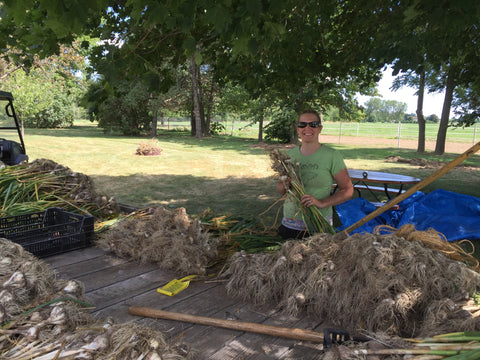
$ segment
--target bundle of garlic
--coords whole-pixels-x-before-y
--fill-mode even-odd
[[[383,332],[404,337],[427,336],[441,332],[464,331],[474,331],[480,328],[479,306],[472,300],[480,286],[480,274],[459,261],[451,259],[441,252],[426,246],[418,239],[420,232],[415,233],[415,238],[408,240],[406,228],[403,237],[392,234],[354,234],[344,239],[335,235],[318,234],[302,241],[294,240],[285,242],[278,252],[255,254],[237,253],[232,256],[230,266],[223,275],[229,277],[226,287],[229,294],[257,304],[279,306],[288,314],[295,315],[301,312],[308,312],[311,318],[345,329],[363,329],[373,333]]]
[[[23,247],[6,239],[0,238],[0,321],[3,325],[0,331],[0,347],[4,349],[10,347],[12,339],[23,338],[29,341],[44,340],[74,329],[78,324],[86,324],[92,321],[90,314],[82,310],[83,307],[88,306],[82,299],[84,293],[83,284],[73,280],[69,281],[58,279],[55,274],[46,263],[23,249]]]
[[[23,312],[25,307],[30,306],[34,302],[40,303],[52,300],[52,294],[61,294],[62,289],[67,285],[66,281],[57,279],[55,275],[46,263],[40,260],[30,253],[24,250],[21,246],[6,239],[0,238],[0,313],[0,322],[4,323],[11,320],[15,316],[19,315]],[[76,291],[76,295],[83,293],[82,289]],[[70,284],[66,291],[71,291],[72,285]]]
[[[161,268],[173,270],[182,274],[197,274],[202,275],[206,273],[208,267],[217,262],[219,239],[211,236],[198,219],[194,219],[188,216],[184,207],[171,210],[161,207],[154,207],[135,211],[119,221],[107,231],[99,235],[96,244],[103,249],[114,252],[119,257],[138,260],[143,263],[156,262]]]
[[[100,359],[104,360],[127,359],[137,360],[184,359],[192,359],[194,355],[189,349],[171,346],[166,343],[162,333],[133,323],[113,324],[107,321],[103,325],[99,323],[84,328],[58,337],[52,337],[43,341],[31,341],[26,338],[19,339],[7,349],[3,348],[0,352],[1,358],[7,360],[27,360],[34,359],[38,360],[75,359],[91,360]]]
[[[0,358],[21,360],[34,359],[42,360],[57,359],[157,359],[165,358],[182,359],[191,357],[191,352],[167,344],[162,333],[132,323],[116,325],[111,321],[96,320],[87,309],[92,306],[85,302],[83,284],[74,280],[60,280],[46,263],[25,250],[21,246],[6,239],[0,238],[0,323]]]

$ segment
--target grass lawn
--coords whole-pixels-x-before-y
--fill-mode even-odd
[[[234,136],[224,135],[197,140],[186,132],[160,130],[157,140],[163,151],[161,156],[139,156],[134,154],[141,143],[150,142],[149,138],[120,136],[107,134],[89,122],[81,122],[71,129],[25,129],[25,142],[30,161],[40,158],[50,159],[77,172],[84,173],[92,178],[99,193],[115,197],[119,202],[137,207],[160,205],[168,207],[185,207],[188,213],[192,215],[210,209],[216,213],[248,214],[257,215],[269,209],[266,219],[273,220],[280,206],[275,177],[270,167],[269,152],[256,141],[256,128],[235,132]],[[342,144],[330,144],[342,152],[349,168],[385,171],[425,178],[438,168],[421,168],[405,163],[386,161],[387,156],[394,154],[405,159],[419,158],[447,163],[459,154],[447,154],[440,156],[429,154],[417,154],[414,150]],[[438,188],[480,197],[480,155],[475,154],[465,162],[470,168],[456,168],[422,190],[428,192]]]

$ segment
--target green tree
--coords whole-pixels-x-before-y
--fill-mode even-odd
[[[417,97],[417,105],[416,112],[419,131],[418,130],[417,152],[420,153],[425,153],[425,147],[426,121],[423,111],[423,106],[427,79],[426,71],[424,66],[419,66],[417,71],[409,70],[405,73],[400,74],[394,81],[392,87],[393,90],[397,90],[405,85],[417,89],[416,93]]]
[[[439,118],[436,114],[431,114],[433,115],[430,115],[426,117],[426,121],[434,123],[438,123],[440,119]]]
[[[366,103],[366,108],[365,112],[366,116],[365,121],[372,122],[400,122],[404,119],[407,108],[407,104],[393,100],[384,100],[375,97],[370,99]]]
[[[2,60],[2,90],[12,92],[16,101],[15,106],[19,117],[26,127],[67,127],[73,124],[74,116],[83,113],[78,111],[78,103],[85,90],[85,82],[82,78],[77,76],[78,71],[84,70],[84,58],[77,50],[76,43],[69,47],[61,47],[62,51],[60,55],[50,57],[43,59],[35,58],[30,67],[26,68],[24,64],[6,60]]]
[[[455,113],[459,118],[455,125],[460,126],[470,126],[478,122],[480,118],[480,89],[473,88],[473,86],[477,86],[479,84],[472,84],[472,88],[467,89],[459,86],[456,90],[455,97],[453,101],[453,105],[455,109]]]
[[[423,72],[422,68],[426,67],[441,74],[442,85],[446,92],[435,152],[440,155],[444,152],[445,142],[451,104],[455,87],[479,82],[480,76],[478,65],[480,55],[478,51],[479,37],[478,27],[480,8],[480,3],[473,0],[458,1],[450,0],[431,0],[402,2],[359,0],[360,1],[342,3],[341,11],[335,21],[343,38],[344,47],[347,52],[346,56],[351,56],[350,52],[359,52],[378,61],[378,65],[393,64],[394,73],[413,71],[420,77]],[[360,29],[355,31],[349,31],[349,29]]]
[[[260,83],[263,90],[274,92],[277,103],[282,102],[297,111],[312,102],[306,95],[316,93],[315,101],[322,106],[335,105],[342,111],[353,108],[332,103],[336,101],[350,101],[340,89],[342,81],[351,83],[361,91],[366,91],[378,77],[379,70],[388,64],[393,64],[395,72],[412,70],[421,76],[421,68],[427,64],[435,71],[441,71],[447,95],[438,136],[436,152],[441,154],[448,123],[448,115],[455,87],[475,88],[470,85],[480,81],[478,66],[478,16],[480,4],[475,1],[433,0],[400,2],[364,0],[342,2],[327,0],[319,5],[317,1],[309,0],[299,3],[293,0],[232,2],[228,0],[204,0],[193,3],[187,0],[171,1],[117,2],[95,1],[81,2],[19,0],[5,2],[0,31],[4,35],[0,43],[22,49],[21,55],[33,50],[43,56],[58,50],[58,44],[72,39],[74,34],[82,34],[95,28],[102,45],[92,58],[96,70],[110,82],[124,79],[126,73],[130,72],[141,77],[143,82],[167,90],[175,82],[173,69],[193,58],[197,66],[208,64],[221,74],[223,68],[243,75],[239,80],[248,90]]]
[[[104,93],[102,84],[95,84],[90,93],[90,100],[95,98],[93,102],[90,102],[90,113],[93,119],[98,120],[98,126],[108,131],[119,131],[125,135],[137,135],[149,132],[151,123],[151,114],[149,111],[149,92],[145,85],[139,81],[126,81],[114,88],[111,93]],[[96,87],[97,92],[93,91]]]
[[[347,64],[339,57],[338,50],[332,42],[319,38],[320,33],[323,38],[331,30],[329,17],[336,12],[336,2],[328,2],[319,8],[315,2],[309,1],[301,5],[290,1],[237,3],[213,1],[204,1],[193,6],[190,2],[181,1],[167,6],[163,3],[135,3],[113,6],[113,11],[107,12],[107,18],[98,35],[101,39],[107,39],[95,53],[94,62],[99,62],[97,68],[110,81],[129,70],[144,69],[143,77],[157,78],[159,84],[167,85],[172,76],[162,71],[161,58],[173,64],[184,64],[189,58],[190,70],[203,63],[211,67],[218,78],[227,73],[228,78],[244,85],[252,95],[252,99],[261,99],[259,89],[265,90],[261,96],[264,102],[283,101],[296,110],[302,108],[309,99],[305,95],[323,94],[324,106],[330,101],[348,101],[349,96],[344,97],[345,89],[340,87],[346,83],[357,86],[357,90],[370,85],[378,71],[353,61]],[[201,86],[195,86],[192,108],[197,104],[196,117],[202,119]],[[123,42],[121,48],[113,43],[115,36]],[[199,80],[198,71],[190,71]],[[306,92],[304,88],[315,89],[316,94],[310,91]],[[298,55],[285,57],[285,53]],[[264,92],[270,93],[267,100]],[[350,109],[344,105],[341,109]]]

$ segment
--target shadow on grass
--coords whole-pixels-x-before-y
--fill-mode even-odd
[[[276,190],[276,182],[271,178],[242,178],[230,177],[223,179],[215,179],[204,177],[198,177],[190,175],[149,175],[136,174],[127,176],[92,176],[95,185],[98,193],[115,197],[117,202],[138,208],[143,208],[153,206],[162,206],[168,208],[184,207],[190,215],[199,214],[207,209],[211,210],[216,214],[230,214],[246,216],[258,216],[270,209],[262,218],[272,222],[281,206],[280,197]]]
[[[480,170],[473,170],[454,169],[441,176],[434,179],[430,183],[420,187],[417,191],[428,193],[437,189],[441,189],[462,194],[478,197],[480,197],[479,175]],[[410,169],[403,167],[389,167],[376,166],[375,168],[369,169],[360,169],[362,170],[381,171],[415,177],[424,180],[435,173],[439,169],[435,168],[420,168],[412,166]],[[394,184],[389,184],[389,188],[399,188],[399,186]],[[415,185],[407,185],[402,188],[407,189]],[[388,200],[385,195],[381,200]],[[381,201],[377,199],[370,199],[368,200],[377,201]]]
[[[282,203],[278,201],[280,197],[276,190],[276,180],[272,177],[253,178],[249,177],[230,177],[219,179],[210,177],[187,175],[157,175],[135,174],[126,176],[91,175],[98,191],[109,196],[114,196],[119,202],[136,207],[162,206],[175,208],[184,206],[189,214],[198,214],[209,208],[216,214],[252,215],[257,216],[273,206],[267,215],[271,218],[275,216]],[[441,189],[473,196],[480,197],[480,189],[478,177],[480,170],[467,171],[460,169],[453,169],[420,190],[427,193],[437,189]],[[438,169],[426,169],[415,167],[394,167],[390,164],[384,168],[379,166],[371,170],[402,174],[417,177],[423,180],[434,173]]]
[[[445,163],[445,164],[457,158],[460,154],[446,153],[442,155],[437,155],[432,152],[421,153],[417,153],[416,150],[409,149],[387,148],[378,148],[356,147],[349,145],[332,144],[331,146],[339,150],[346,159],[385,159],[389,156],[398,156],[407,159],[423,159],[431,161],[436,161]],[[480,167],[480,153],[471,156],[462,163],[466,165]]]
[[[199,139],[191,136],[189,132],[171,131],[160,131],[156,138],[162,143],[172,143],[179,144],[187,148],[192,147],[198,147],[205,151],[212,150],[212,151],[219,150],[223,151],[228,150],[235,151],[244,154],[265,154],[265,150],[261,148],[252,146],[259,143],[256,139],[224,135],[219,135],[206,137]],[[136,139],[139,143],[153,139],[149,136],[126,136],[115,134],[106,134],[101,129],[94,126],[78,126],[65,129],[26,129],[26,138],[30,135],[60,138],[100,138],[112,140],[119,139]]]

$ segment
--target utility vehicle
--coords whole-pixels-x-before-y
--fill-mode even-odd
[[[13,96],[10,92],[0,91],[0,106],[4,105],[5,110],[4,114],[0,109],[0,161],[7,166],[16,165],[28,162],[28,156],[27,156],[21,127],[18,118],[17,118],[13,104]]]

